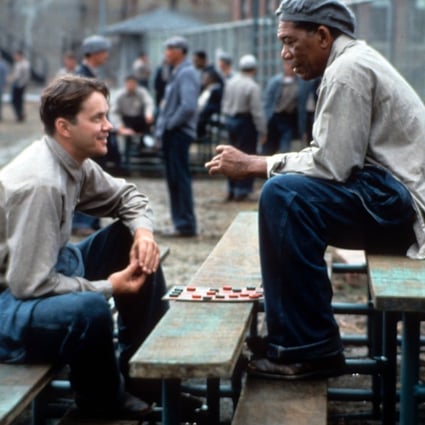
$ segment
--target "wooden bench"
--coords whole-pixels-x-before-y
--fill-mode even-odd
[[[395,407],[396,403],[397,365],[397,321],[403,320],[402,337],[400,392],[400,425],[417,425],[417,402],[419,396],[424,396],[424,386],[419,384],[420,321],[425,321],[425,262],[401,256],[367,255],[371,293],[374,305],[376,309],[384,312],[385,318],[384,340],[385,354],[388,360],[391,373],[385,386],[389,391],[386,398],[393,407],[385,423],[395,423],[396,419]]]
[[[0,425],[8,425],[24,411],[30,403],[34,401],[44,388],[49,384],[55,373],[55,369],[48,365],[16,365],[0,364]]]
[[[219,424],[219,383],[222,378],[231,378],[239,359],[254,311],[254,302],[225,303],[211,302],[186,302],[174,301],[165,315],[135,355],[130,362],[130,374],[135,377],[156,378],[163,379],[164,389],[162,425],[179,424],[179,415],[177,402],[181,387],[181,381],[190,378],[207,378],[207,395],[209,423]],[[261,279],[258,255],[256,214],[240,213],[189,283],[191,286],[206,287],[220,287],[224,285],[230,285],[235,288],[242,288],[248,285],[258,285]]]
[[[7,425],[11,423],[33,402],[37,407],[33,409],[32,416],[32,421],[33,425],[37,425],[44,422],[43,414],[36,404],[39,395],[51,382],[57,373],[57,369],[49,365],[12,365],[0,363],[0,425]],[[95,423],[99,425],[132,425],[138,423],[129,421],[125,422],[121,421],[101,421]],[[169,254],[170,250],[168,246],[160,246],[160,262],[164,261]],[[80,418],[75,423],[75,418],[71,417],[65,420],[62,424],[77,423],[83,423]],[[87,425],[90,425],[95,422],[83,422]]]
[[[247,377],[233,418],[232,425],[304,425],[323,425],[327,423],[327,380],[283,382],[278,380],[268,380]]]
[[[175,403],[181,387],[181,380],[188,378],[207,378],[208,424],[219,424],[219,379],[232,377],[253,317],[257,311],[254,303],[179,302],[175,300],[167,313],[135,355],[131,361],[131,374],[136,377],[160,378],[164,380],[163,425],[179,424],[178,407]],[[235,288],[244,288],[249,285],[258,285],[261,279],[258,250],[257,212],[241,212],[235,219],[201,267],[191,280],[188,285],[202,287],[219,287],[229,285]],[[276,386],[281,386],[277,396],[289,401],[285,403],[280,403],[275,414],[268,411],[257,423],[266,424],[268,414],[283,417],[290,402],[305,396],[315,400],[315,404],[321,412],[315,411],[316,423],[326,424],[326,382],[320,381],[313,385],[302,383],[298,385],[285,385],[268,380],[248,380],[237,409],[237,423],[247,425],[255,422],[245,422],[246,409],[257,408],[264,401],[260,394],[267,394],[273,401]],[[250,401],[253,397],[260,397],[252,406]],[[311,417],[310,413],[305,412],[305,420]],[[301,394],[301,387],[307,391]]]

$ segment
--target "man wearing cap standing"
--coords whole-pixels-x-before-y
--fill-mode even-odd
[[[11,77],[10,75],[11,87],[11,100],[17,123],[25,120],[24,101],[26,88],[30,82],[31,74],[31,67],[22,50],[17,50],[14,54],[14,62]]]
[[[99,78],[99,68],[105,64],[108,60],[111,47],[110,41],[104,37],[99,35],[93,35],[84,39],[81,47],[84,58],[82,62],[78,67],[76,71],[77,74],[85,77],[94,78]]]
[[[229,79],[234,76],[234,73],[232,67],[232,57],[227,53],[223,52],[219,55],[218,60],[218,67],[220,74],[225,81]]]
[[[108,60],[111,47],[110,41],[101,35],[92,35],[84,39],[81,48],[84,57],[82,61],[75,70],[75,74],[81,76],[91,78],[99,78],[99,70]],[[78,212],[74,216],[72,228],[73,234],[77,236],[87,236],[100,228],[100,222],[97,218]],[[121,160],[115,133],[110,132],[108,138],[108,154],[104,157],[94,159],[104,168],[107,161],[112,161],[115,165],[115,171],[119,170],[121,165]]]
[[[256,72],[257,64],[256,58],[252,55],[245,55],[240,58],[239,65],[240,72],[226,82],[222,103],[222,113],[224,114],[226,126],[228,132],[230,144],[244,152],[254,155],[257,151],[257,144],[259,137],[265,139],[266,126],[261,98],[261,91],[260,87],[254,78]],[[235,180],[230,178],[228,181],[228,192],[226,201],[245,201],[253,190],[254,182],[254,178],[250,176],[246,178]]]
[[[190,237],[197,235],[197,229],[192,190],[192,182],[189,163],[189,148],[196,136],[197,114],[197,102],[200,91],[200,78],[191,61],[187,59],[188,43],[183,37],[176,36],[167,40],[165,44],[165,61],[172,66],[173,70],[166,86],[164,99],[161,104],[154,135],[161,140],[165,162],[166,176],[171,206],[171,212],[174,228],[163,231],[167,236]]]
[[[257,358],[250,362],[249,371],[255,375],[284,379],[298,379],[343,374],[345,369],[343,347],[331,306],[332,289],[323,255],[328,245],[386,253],[404,253],[411,258],[425,259],[425,234],[423,222],[425,207],[425,107],[413,89],[381,55],[355,36],[355,18],[349,8],[339,0],[284,0],[279,7],[278,37],[282,43],[282,58],[291,64],[297,75],[306,80],[322,77],[318,95],[312,142],[303,151],[266,157],[247,155],[231,147],[219,146],[215,157],[207,165],[211,174],[222,173],[230,177],[258,176],[269,177],[263,188],[259,204],[259,241],[268,333],[264,344],[257,343]]]

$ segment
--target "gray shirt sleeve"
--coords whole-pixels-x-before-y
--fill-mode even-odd
[[[371,117],[372,100],[367,98],[368,90],[358,90],[342,82],[330,81],[329,84],[322,83],[316,111],[316,116],[313,131],[313,139],[310,146],[298,152],[276,155],[268,159],[268,169],[269,175],[284,173],[299,173],[315,177],[344,182],[351,174],[355,168],[362,168],[365,162],[369,141]]]

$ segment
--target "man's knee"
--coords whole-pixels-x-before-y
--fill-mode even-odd
[[[112,313],[111,312],[110,306],[102,294],[91,292],[82,292],[74,295],[77,297],[74,304],[74,312],[76,325],[87,332],[99,332],[102,330],[108,334],[112,331],[113,327]]]
[[[262,189],[260,197],[260,209],[262,205],[263,206],[268,208],[269,206],[276,205],[276,201],[280,199],[279,205],[281,206],[282,200],[290,198],[292,199],[295,195],[293,188],[294,184],[294,179],[297,179],[301,176],[285,175],[279,175],[271,178],[266,181]]]

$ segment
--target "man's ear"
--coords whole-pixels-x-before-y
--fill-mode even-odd
[[[322,48],[327,49],[331,46],[334,40],[328,27],[323,25],[320,25],[317,29],[316,34],[319,38],[319,43]]]
[[[69,121],[61,117],[60,117],[56,119],[55,123],[55,127],[56,131],[60,136],[65,137],[69,137],[70,133],[69,132]]]

